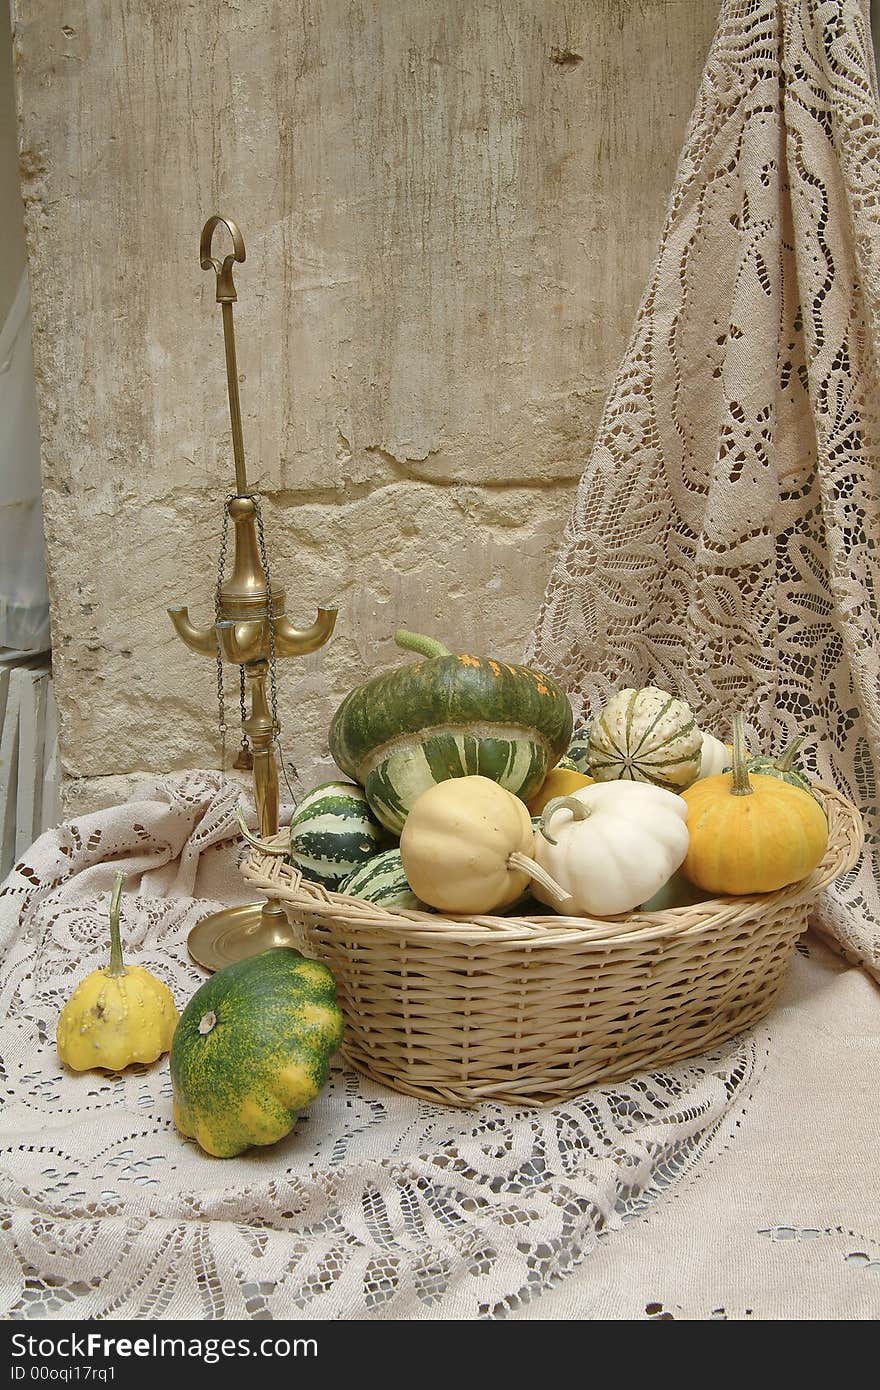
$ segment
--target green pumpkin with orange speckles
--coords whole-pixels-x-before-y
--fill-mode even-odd
[[[205,1151],[217,1157],[232,1157],[253,1146],[275,1143],[290,1132],[300,1111],[318,1095],[328,1077],[330,1059],[340,1046],[344,1027],[333,977],[327,967],[289,948],[279,946],[223,968],[197,990],[181,1016],[172,1044],[170,1061],[175,1125],[187,1137],[194,1138]]]
[[[566,751],[572,732],[572,710],[565,692],[549,677],[530,668],[466,654],[452,654],[438,641],[400,629],[395,634],[396,645],[416,652],[423,658],[379,676],[351,691],[333,716],[329,736],[330,751],[340,769],[362,784],[372,812],[386,828],[399,836],[414,801],[434,784],[451,778],[477,775],[489,778],[527,802],[540,787],[549,771]]]

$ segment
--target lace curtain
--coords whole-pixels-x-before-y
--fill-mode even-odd
[[[810,736],[806,764],[860,805],[867,825],[867,849],[859,866],[825,896],[819,925],[839,939],[849,957],[880,971],[880,864],[876,771],[880,749],[880,675],[877,585],[880,568],[880,123],[867,0],[725,0],[679,163],[658,255],[586,466],[527,656],[562,679],[584,720],[619,686],[656,684],[686,698],[704,726],[724,735],[734,709],[743,708],[762,746],[779,747],[797,728]]]

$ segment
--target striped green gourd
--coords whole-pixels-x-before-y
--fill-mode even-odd
[[[386,841],[385,831],[373,816],[362,788],[340,780],[322,784],[310,791],[298,804],[291,819],[288,858],[308,880],[319,883],[332,891],[355,870],[377,855]]]
[[[529,668],[466,654],[452,654],[439,642],[401,629],[394,635],[397,645],[420,654],[421,659],[381,675],[350,692],[334,715],[329,734],[330,751],[341,770],[362,784],[374,814],[389,830],[399,835],[414,801],[430,787],[449,778],[477,775],[487,777],[526,801],[540,788],[546,775],[567,748],[572,728],[572,711],[566,694],[551,678]]]
[[[683,701],[653,686],[640,689],[625,688],[613,696],[590,726],[588,745],[588,774],[598,781],[625,779],[648,782],[675,792],[683,791],[699,776],[702,756],[702,734],[688,705]]]
[[[387,907],[398,907],[415,910],[431,911],[412,891],[404,872],[399,848],[393,848],[382,852],[354,871],[339,885],[338,892],[363,899]]]
[[[564,765],[585,775],[591,775],[589,771],[589,727],[584,727],[575,732],[573,739],[564,758],[560,760],[559,766]]]

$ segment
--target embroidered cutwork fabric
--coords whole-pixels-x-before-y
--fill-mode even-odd
[[[7,948],[2,969],[0,1188],[4,1217],[0,1247],[0,1315],[10,1318],[504,1317],[518,1311],[581,1263],[601,1238],[643,1212],[730,1140],[765,1062],[764,1035],[739,1038],[709,1055],[545,1111],[485,1105],[471,1112],[431,1106],[381,1088],[337,1064],[329,1085],[284,1142],[233,1160],[212,1159],[174,1130],[168,1060],[117,1075],[71,1073],[60,1066],[54,1041],[58,1013],[78,977],[106,963],[108,893],[117,867],[128,871],[122,923],[127,958],[167,981],[181,1010],[205,976],[186,955],[186,933],[220,901],[242,900],[232,811],[237,794],[209,773],[156,783],[141,799],[76,820],[39,839],[0,893],[0,946]]]
[[[861,862],[823,900],[820,924],[851,958],[880,973],[880,826],[876,771],[880,754],[880,309],[880,128],[867,3],[859,0],[725,0],[682,154],[659,252],[586,466],[527,656],[562,679],[584,722],[622,685],[656,684],[688,700],[702,725],[727,738],[732,711],[743,708],[762,747],[780,749],[796,728],[809,736],[806,765],[858,804],[867,822],[867,847]]]

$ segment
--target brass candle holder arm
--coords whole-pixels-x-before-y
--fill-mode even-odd
[[[275,621],[275,646],[278,656],[283,657],[311,653],[326,644],[333,632],[339,611],[335,606],[318,608],[316,621],[309,628],[297,628],[292,625],[287,617],[283,615]]]
[[[174,605],[166,609],[178,635],[188,648],[200,654],[210,656],[217,656],[218,640],[214,624],[206,628],[197,628],[190,619],[187,605]]]

